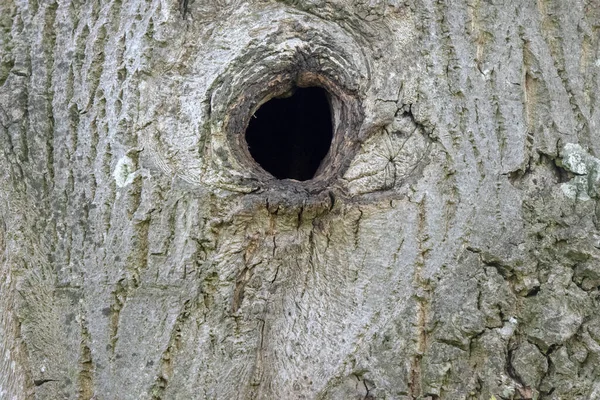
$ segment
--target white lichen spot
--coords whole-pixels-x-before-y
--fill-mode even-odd
[[[506,339],[511,338],[518,324],[518,323],[517,319],[513,317],[510,317],[508,321],[504,323],[504,324],[499,331],[500,335],[504,338]]]
[[[569,198],[574,200],[589,201],[591,198],[588,193],[587,178],[583,176],[578,176],[570,181],[561,185],[561,188],[564,194]]]
[[[578,175],[568,182],[561,185],[561,189],[564,195],[571,199],[583,201],[588,201],[594,197],[599,197],[600,193],[600,159],[593,156],[586,151],[578,144],[569,143],[564,146],[562,153],[562,165],[566,170]]]
[[[563,151],[563,155],[562,162],[565,168],[570,171],[576,174],[587,174],[588,170],[587,159],[589,155],[585,151],[580,145],[571,143],[567,143],[564,147]]]
[[[577,191],[575,185],[574,185],[570,183],[563,183],[561,186],[561,191],[562,189],[564,195],[569,198],[572,199],[576,199],[577,197]]]
[[[118,160],[113,173],[113,176],[118,187],[125,187],[133,182],[135,169],[133,160],[129,156],[124,156]]]

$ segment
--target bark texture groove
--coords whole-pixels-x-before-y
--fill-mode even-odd
[[[600,3],[596,0],[355,0],[89,0],[1,0],[0,5],[0,399],[556,399],[600,399]],[[244,144],[244,128],[260,104],[296,86],[323,86],[330,94],[335,126],[332,148],[315,179],[305,182],[273,179],[254,162]]]

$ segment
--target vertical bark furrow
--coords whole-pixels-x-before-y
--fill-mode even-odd
[[[162,400],[173,372],[173,366],[175,356],[180,349],[180,343],[184,334],[187,333],[184,329],[187,320],[195,311],[193,307],[194,300],[186,300],[181,311],[180,311],[172,328],[166,349],[162,352],[158,366],[158,376],[155,377],[155,381],[149,390],[153,400]]]
[[[87,322],[81,313],[79,316],[80,320],[79,322],[81,327],[80,355],[78,377],[77,383],[78,393],[77,400],[91,400],[94,396],[96,392],[94,381],[94,362],[89,344],[91,338],[87,326]]]
[[[11,0],[0,3],[0,146],[2,150],[0,160],[0,226],[0,398],[13,398],[18,399],[32,395],[33,379],[29,370],[27,345],[22,337],[20,317],[18,309],[19,299],[16,276],[16,270],[23,269],[22,262],[17,250],[23,227],[22,217],[16,215],[15,211],[25,204],[24,195],[26,189],[25,174],[21,163],[27,156],[19,138],[23,136],[26,97],[24,85],[28,68],[22,53],[26,46],[25,40],[19,40],[23,25],[20,15],[21,7]],[[13,192],[19,196],[8,196]],[[14,110],[12,106],[17,106],[18,111]]]
[[[16,244],[7,235],[17,236],[14,231],[10,233],[7,228],[14,223],[8,213],[16,205],[14,201],[10,202],[0,194],[0,306],[3,311],[0,316],[0,398],[24,398],[30,394],[33,386],[33,379],[29,369],[27,345],[23,340],[18,312],[18,294],[13,271],[20,261],[15,259],[10,248]],[[10,178],[2,174],[0,178],[3,187],[8,187]]]
[[[126,300],[127,300],[128,292],[123,279],[114,285],[114,289],[112,292],[112,301],[109,307],[104,314],[108,314],[109,319],[108,330],[108,347],[110,350],[110,360],[113,361],[118,340],[119,326],[121,320],[120,316]]]
[[[422,271],[427,262],[427,254],[430,250],[426,244],[429,238],[427,233],[426,208],[427,199],[424,195],[417,207],[417,228],[418,256],[414,268],[414,279],[413,284],[418,298],[416,303],[417,305],[415,322],[414,347],[414,354],[411,356],[412,360],[410,382],[410,395],[414,398],[418,398],[429,392],[427,387],[423,387],[422,364],[422,358],[427,348],[428,343],[428,318],[427,313],[429,305],[429,288],[426,282],[423,280]]]

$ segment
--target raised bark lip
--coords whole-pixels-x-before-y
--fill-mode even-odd
[[[251,171],[251,180],[265,188],[304,190],[311,192],[319,192],[331,186],[334,180],[342,176],[357,149],[359,129],[362,123],[363,115],[361,104],[357,94],[347,89],[339,82],[327,76],[323,72],[304,69],[283,71],[270,76],[265,81],[253,83],[230,105],[224,125],[233,155],[243,167]],[[251,155],[245,137],[245,133],[252,115],[266,102],[285,93],[295,87],[321,87],[327,92],[332,118],[332,141],[328,152],[313,178],[303,181],[291,179],[278,179],[262,168]]]
[[[371,65],[361,44],[345,30],[332,22],[325,30],[321,20],[292,17],[284,13],[273,17],[276,27],[258,38],[252,38],[243,46],[234,45],[230,56],[221,60],[219,53],[210,59],[209,65],[215,64],[221,68],[211,78],[205,90],[204,148],[200,149],[201,169],[199,180],[213,187],[240,193],[258,193],[274,189],[280,191],[317,193],[338,184],[344,188],[343,176],[356,154],[365,130],[363,101],[367,103],[367,95],[371,82]],[[333,137],[329,153],[315,177],[307,181],[280,180],[263,170],[249,153],[245,139],[245,134],[249,119],[254,111],[267,100],[283,93],[295,86],[316,86],[325,89],[331,102]]]

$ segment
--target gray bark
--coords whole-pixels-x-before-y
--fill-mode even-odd
[[[179,4],[173,0],[2,0],[0,10],[0,399],[599,399],[600,393],[600,6],[597,0],[482,1],[478,0],[295,0],[283,1],[197,0]],[[334,143],[316,178],[306,182],[274,179],[253,161],[244,143],[243,129],[259,104],[296,86],[322,86],[329,91],[335,118]]]

